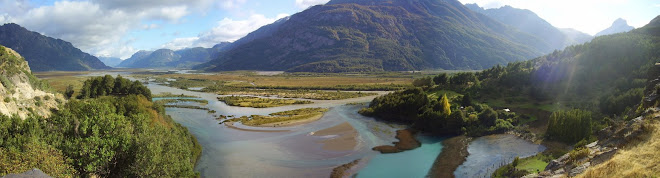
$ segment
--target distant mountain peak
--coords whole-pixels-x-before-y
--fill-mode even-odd
[[[100,61],[98,58],[86,53],[75,47],[69,42],[63,40],[50,37],[41,34],[27,29],[15,23],[8,23],[0,26],[0,45],[11,48],[24,56],[33,71],[82,71],[98,69],[108,69],[110,68]]]
[[[604,30],[596,34],[595,36],[599,36],[613,34],[618,33],[627,32],[635,28],[629,25],[628,25],[626,20],[621,18],[618,18],[613,22],[611,26]]]
[[[617,19],[613,22],[612,26],[628,26],[627,21],[625,19],[619,18]]]

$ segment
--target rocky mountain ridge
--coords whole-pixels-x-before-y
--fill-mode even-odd
[[[74,46],[70,43],[63,40],[53,38],[34,32],[30,31],[25,28],[13,23],[0,25],[0,45],[8,47],[20,53],[29,63],[31,69],[35,71],[83,71],[101,69],[111,69],[107,66],[96,57],[82,51]]]
[[[9,116],[16,115],[24,119],[32,114],[39,116],[46,117],[51,114],[51,109],[56,109],[60,103],[65,101],[61,94],[54,94],[47,91],[47,84],[43,83],[32,74],[28,62],[15,51],[0,45],[0,74],[0,113]]]

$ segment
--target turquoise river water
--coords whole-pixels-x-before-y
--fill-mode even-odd
[[[364,105],[346,105],[357,102],[365,103],[371,101],[375,96],[336,101],[316,101],[312,104],[267,108],[245,108],[229,106],[217,100],[215,94],[189,91],[158,85],[152,83],[147,85],[154,94],[165,92],[197,96],[209,101],[208,108],[218,112],[211,114],[204,110],[176,108],[167,108],[166,112],[177,122],[188,128],[203,147],[203,153],[196,167],[203,177],[328,177],[334,167],[347,163],[357,159],[363,159],[354,172],[359,177],[425,177],[442,148],[442,138],[421,135],[417,138],[423,143],[419,149],[393,154],[381,154],[370,149],[375,146],[389,144],[394,141],[395,131],[405,126],[378,121],[373,118],[362,116],[356,112]],[[465,163],[454,173],[459,177],[487,177],[490,168],[512,159],[516,156],[528,156],[543,150],[543,147],[508,135],[497,135],[475,139],[469,146],[470,155]],[[221,124],[216,118],[220,115],[233,115],[237,116],[260,115],[307,107],[325,107],[330,109],[320,120],[306,124],[282,128],[257,128],[275,130],[289,130],[286,132],[256,132],[233,129]],[[324,150],[322,141],[333,136],[314,136],[313,132],[336,126],[347,121],[357,132],[357,144],[352,150],[344,151]],[[179,103],[194,105],[196,103]],[[239,127],[250,128],[239,124]]]

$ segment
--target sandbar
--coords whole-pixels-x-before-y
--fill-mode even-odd
[[[319,142],[324,144],[322,148],[326,150],[335,151],[351,151],[357,146],[358,142],[357,138],[358,134],[357,130],[353,129],[355,128],[347,122],[342,123],[336,126],[324,129],[313,133],[312,136],[328,136],[333,135],[336,137],[329,138]]]

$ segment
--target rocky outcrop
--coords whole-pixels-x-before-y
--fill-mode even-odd
[[[51,178],[51,177],[40,170],[36,168],[33,169],[20,174],[9,174],[4,176],[3,178]]]
[[[32,74],[27,62],[16,52],[9,48],[0,46],[0,114],[9,116],[16,115],[24,119],[32,113],[38,116],[48,117],[51,113],[51,109],[56,108],[60,103],[65,101],[61,94],[55,94],[44,91],[45,85],[35,77]]]
[[[544,171],[538,174],[532,174],[525,177],[562,177],[567,176],[571,177],[579,175],[591,167],[593,167],[609,160],[618,152],[621,147],[627,146],[635,140],[639,139],[644,133],[648,132],[648,128],[644,125],[648,119],[656,119],[660,118],[660,108],[650,108],[642,115],[623,124],[613,127],[611,126],[600,131],[599,132],[599,137],[604,139],[586,145],[586,148],[590,151],[588,155],[577,160],[572,160],[569,152],[559,158],[552,161],[547,165]]]

